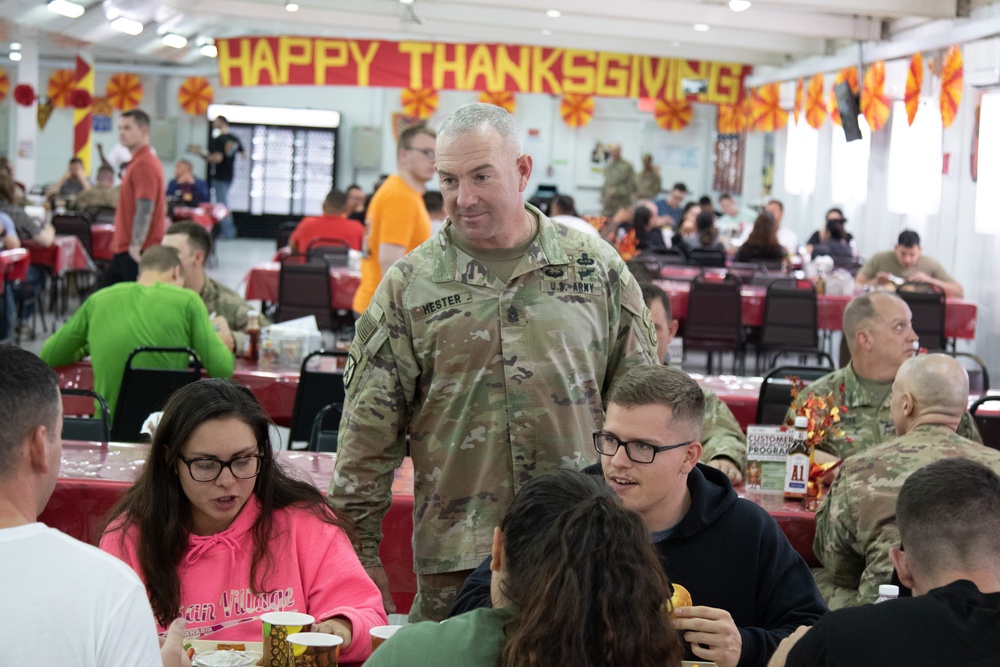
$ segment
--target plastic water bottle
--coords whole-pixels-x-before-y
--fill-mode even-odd
[[[897,599],[899,595],[899,590],[898,586],[892,585],[879,585],[879,595],[875,603],[876,604],[891,600]]]

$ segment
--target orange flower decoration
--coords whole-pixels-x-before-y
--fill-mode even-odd
[[[69,94],[76,88],[75,73],[73,70],[57,70],[51,76],[48,83],[47,93],[49,100],[53,106],[60,108],[66,107],[69,103]]]
[[[178,101],[183,111],[189,115],[200,116],[206,114],[208,107],[214,99],[214,92],[208,81],[202,77],[188,77],[181,85],[178,94]]]
[[[890,110],[890,101],[884,92],[885,84],[885,66],[884,61],[878,61],[870,66],[865,73],[864,77],[860,103],[861,109],[872,131],[877,131],[884,127],[888,119]]]
[[[841,419],[841,415],[847,413],[847,408],[841,405],[837,405],[832,391],[825,395],[817,395],[810,390],[804,401],[799,401],[800,396],[805,390],[806,384],[797,376],[788,377],[792,384],[791,396],[793,400],[793,405],[798,404],[796,411],[796,416],[805,416],[808,421],[806,444],[811,448],[822,442],[828,437],[839,437],[843,435],[841,428],[837,425]],[[793,425],[794,420],[790,420],[788,425]]]
[[[807,123],[814,129],[819,129],[825,120],[827,115],[827,109],[824,97],[824,76],[821,74],[813,76],[810,80],[806,94],[805,107],[805,114]]]
[[[10,85],[9,77],[5,71],[0,70],[0,102],[2,102],[5,98],[9,91]]]
[[[909,125],[912,126],[919,107],[920,94],[922,89],[924,68],[922,55],[918,52],[913,55],[910,62],[904,97],[904,101]]]
[[[852,91],[857,94],[859,90],[858,72],[856,67],[852,66],[840,71],[834,79],[834,86],[845,81],[848,82]],[[831,89],[830,96],[829,114],[832,122],[839,126],[842,122],[840,116],[837,102],[835,89]]]
[[[617,250],[624,261],[628,261],[638,254],[638,242],[636,238],[635,230],[629,230],[625,236],[616,244]]]
[[[677,131],[683,129],[689,124],[693,114],[693,108],[689,102],[684,99],[670,101],[662,100],[657,100],[654,112],[654,116],[659,126],[665,130],[670,131]]]
[[[961,51],[957,46],[953,45],[949,49],[945,57],[941,75],[941,83],[940,106],[943,127],[950,127],[955,118],[962,99],[964,74],[963,59]]]
[[[560,113],[566,125],[572,128],[582,127],[588,124],[592,119],[594,112],[594,102],[592,96],[575,94],[568,94],[563,96],[560,106]]]
[[[798,125],[800,116],[803,109],[803,104],[804,82],[802,78],[799,78],[796,84],[794,100],[793,115],[795,124]]]
[[[506,91],[498,92],[481,92],[479,96],[479,102],[498,106],[504,109],[509,113],[514,114],[516,107],[516,99],[513,93]]]
[[[137,108],[141,103],[143,96],[143,87],[138,77],[134,74],[125,72],[113,74],[106,86],[106,94],[108,101],[114,109],[121,111],[127,111]]]
[[[752,126],[755,131],[773,132],[781,129],[787,125],[788,112],[780,107],[779,98],[779,84],[771,83],[754,90],[752,106]]]
[[[745,107],[742,103],[734,105],[721,105],[718,107],[717,120],[717,132],[720,134],[739,134],[744,132],[747,127],[747,115]]]
[[[430,117],[437,108],[439,103],[439,96],[436,90],[428,88],[421,89],[404,89],[401,94],[401,103],[404,111],[407,115],[419,118],[425,120]]]

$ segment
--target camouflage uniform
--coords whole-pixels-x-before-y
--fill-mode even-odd
[[[821,450],[842,458],[864,451],[897,434],[890,414],[891,390],[879,404],[877,397],[863,387],[853,369],[853,363],[847,366],[822,377],[806,387],[797,401],[793,403],[786,415],[786,422],[794,421],[795,411],[806,399],[810,391],[819,396],[825,396],[832,392],[835,404],[847,407],[847,413],[841,415],[840,427],[843,433],[838,437],[829,437],[816,446]],[[958,427],[958,435],[982,444],[982,438],[970,415],[966,411]]]
[[[493,532],[518,489],[533,476],[560,467],[581,469],[597,460],[590,433],[604,424],[603,398],[615,378],[634,365],[655,363],[655,332],[638,286],[612,246],[554,223],[529,204],[526,209],[539,220],[539,232],[506,284],[488,273],[482,263],[463,252],[450,241],[451,223],[447,219],[441,232],[395,263],[383,279],[369,308],[360,317],[344,375],[346,398],[330,499],[356,519],[361,563],[377,567],[382,518],[390,506],[393,473],[403,459],[407,431],[414,468],[414,569],[419,576],[453,572],[477,567],[490,552]],[[435,596],[418,577],[418,596],[411,617],[444,617],[455,591]]]
[[[74,200],[73,205],[77,210],[84,210],[94,208],[117,208],[118,204],[120,187],[116,186],[111,188],[98,187],[94,187],[77,195]]]
[[[742,471],[746,469],[746,437],[728,406],[711,391],[705,390],[705,413],[701,435],[701,442],[703,446],[701,461],[706,463],[715,458],[722,457],[728,458],[738,465]]]
[[[632,165],[623,159],[613,160],[607,164],[604,171],[605,181],[601,191],[601,200],[603,205],[602,214],[606,216],[613,216],[621,208],[627,208],[634,204],[637,188],[636,176]]]
[[[938,459],[961,456],[983,463],[1000,474],[1000,452],[964,438],[945,426],[924,425],[916,427],[908,433],[848,458],[816,515],[816,532],[813,549],[824,568],[813,570],[817,585],[831,609],[871,603],[878,597],[878,585],[890,583],[893,567],[888,555],[890,548],[900,543],[895,514],[896,498],[906,478],[916,470]]]
[[[243,349],[246,341],[246,336],[244,332],[248,323],[248,312],[253,309],[238,293],[207,276],[200,294],[209,312],[223,317],[227,322],[231,330],[235,342],[237,354]],[[261,327],[269,326],[270,322],[261,314],[259,318]]]
[[[644,169],[638,174],[637,181],[637,198],[653,199],[658,195],[662,188],[662,183],[660,175],[654,169]]]

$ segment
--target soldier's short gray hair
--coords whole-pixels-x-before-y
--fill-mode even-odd
[[[1000,476],[983,464],[961,457],[938,460],[914,472],[904,483],[897,500],[897,521],[904,550],[919,565],[920,571],[929,574],[941,571],[968,571],[993,562],[1000,551]]]
[[[616,380],[608,395],[608,402],[626,408],[639,407],[649,405],[663,405],[671,408],[672,420],[694,429],[693,437],[699,437],[705,410],[705,400],[703,391],[693,379],[681,370],[669,366],[649,365],[640,365],[632,368]]]
[[[439,139],[445,139],[479,130],[485,126],[493,128],[498,134],[504,147],[516,157],[521,155],[519,132],[515,119],[511,114],[502,108],[493,104],[477,103],[471,103],[461,107],[451,114],[445,121],[438,132]]]
[[[843,335],[849,346],[853,351],[856,334],[861,327],[869,321],[880,316],[876,308],[876,299],[888,299],[903,302],[897,295],[886,292],[867,292],[853,299],[846,307],[842,319],[842,329]]]

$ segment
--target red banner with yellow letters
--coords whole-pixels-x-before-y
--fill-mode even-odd
[[[717,104],[734,104],[742,100],[745,77],[752,72],[750,65],[689,60],[563,48],[494,44],[411,42],[282,36],[221,38],[216,41],[221,86],[228,87],[283,85],[390,87],[409,89],[457,90],[522,93],[572,94],[688,101]],[[703,81],[704,92],[684,95],[682,80]]]

